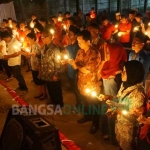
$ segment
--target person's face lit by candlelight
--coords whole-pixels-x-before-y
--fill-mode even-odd
[[[46,45],[50,44],[52,41],[52,35],[49,35],[43,34],[41,38],[42,38],[43,43]]]
[[[144,43],[141,42],[139,38],[135,37],[134,36],[132,43],[132,50],[133,50],[137,53],[138,52],[143,48],[144,44]]]
[[[77,38],[78,44],[81,49],[85,49],[84,50],[89,48],[91,44],[90,41],[90,40],[85,41],[82,36],[78,36]]]
[[[9,43],[10,42],[12,38],[11,37],[7,37],[2,39],[7,43]]]

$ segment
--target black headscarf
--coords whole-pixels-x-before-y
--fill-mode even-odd
[[[143,66],[140,62],[136,60],[132,60],[132,61],[125,62],[124,64],[126,71],[127,77],[127,81],[123,83],[123,85],[125,89],[129,87],[137,84],[142,82],[144,79],[145,71]]]

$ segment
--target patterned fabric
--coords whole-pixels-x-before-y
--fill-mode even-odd
[[[117,120],[115,128],[116,135],[116,139],[118,140],[120,147],[124,150],[133,150],[133,141],[135,137],[134,136],[134,130],[138,124],[136,116],[129,113],[127,115],[119,114],[117,116]],[[121,88],[118,93],[117,98],[118,102],[119,101],[117,105],[115,103],[114,106],[118,109],[124,110],[131,111],[134,109],[139,108],[142,106],[143,106],[145,99],[145,91],[143,86],[141,85],[143,84],[138,84],[133,86],[132,86],[126,89],[127,90],[122,90],[124,89],[123,86]]]
[[[41,52],[41,48],[39,44],[36,43],[32,45],[31,48],[31,53],[34,53],[35,55],[36,56],[31,56],[30,60],[31,62],[31,69],[35,71],[39,71],[39,66],[40,58],[41,54],[40,56]]]
[[[86,97],[87,95],[86,90],[87,88],[99,92],[100,87],[97,85],[98,81],[97,73],[98,69],[99,66],[101,61],[100,54],[97,50],[92,47],[85,53],[86,52],[82,49],[80,49],[77,54],[75,61],[75,62],[78,68],[79,67],[83,67],[90,71],[90,73],[82,73],[79,69],[78,74],[78,88],[81,94],[85,95]]]
[[[41,58],[41,71],[40,75],[41,79],[43,79],[45,81],[53,81],[53,76],[56,76],[58,80],[60,80],[60,76],[61,70],[60,59],[59,61],[58,56],[60,56],[60,52],[57,46],[52,43],[47,46],[45,46],[45,48],[42,53]]]

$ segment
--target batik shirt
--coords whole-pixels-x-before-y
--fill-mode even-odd
[[[52,43],[48,44],[50,45],[45,46],[44,50],[42,51],[41,60],[41,67],[40,76],[42,80],[51,82],[52,80],[53,82],[53,76],[56,76],[59,81],[60,79],[60,74],[61,70],[60,59],[59,61],[58,56],[60,56],[60,52],[57,46]]]
[[[82,68],[83,67],[90,71],[90,73],[82,73],[79,69],[78,74],[78,88],[81,94],[85,95],[86,96],[87,96],[86,89],[90,89],[96,92],[99,92],[99,87],[97,83],[98,83],[98,79],[97,75],[98,69],[99,66],[101,61],[100,54],[95,48],[91,47],[90,48],[85,54],[85,51],[82,49],[78,50],[77,56],[76,57],[75,62],[77,66],[77,67]]]
[[[31,69],[35,71],[39,71],[39,67],[40,63],[39,65],[40,61],[41,53],[41,48],[39,44],[36,43],[32,45],[31,48],[31,53],[34,53],[35,55],[36,56],[31,56],[30,60],[31,64]]]

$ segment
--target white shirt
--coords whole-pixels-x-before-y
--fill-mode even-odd
[[[2,59],[4,55],[7,55],[6,48],[6,43],[3,39],[1,42],[0,40],[0,46],[2,46],[2,48],[0,52],[0,59]]]
[[[21,50],[21,44],[16,38],[12,38],[12,39],[7,45],[8,51],[8,55],[14,54],[15,53]],[[8,66],[12,66],[21,65],[21,55],[11,58],[8,59]]]

